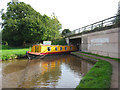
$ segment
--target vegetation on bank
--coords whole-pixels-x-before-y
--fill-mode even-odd
[[[27,50],[28,52],[29,48],[20,48],[16,47],[18,48],[7,46],[9,45],[2,45],[2,60],[5,60],[18,58],[25,57],[26,53]]]
[[[96,63],[90,70],[82,79],[79,84],[76,88],[76,90],[80,88],[110,88],[111,81],[112,69],[112,65],[108,62],[97,58],[97,59],[91,56],[84,55],[79,53],[73,52],[73,54],[78,55],[84,56],[89,58],[98,60],[98,62],[96,62]]]
[[[111,80],[112,71],[112,67],[110,63],[106,61],[101,60],[97,62],[91,69],[82,79],[80,82],[80,84],[76,87],[79,88],[110,88]]]
[[[2,45],[2,49],[1,48],[0,50],[2,50],[2,56],[2,60],[6,60],[18,58],[25,57],[26,55],[26,51],[29,51],[29,48],[21,47],[13,47],[6,45]],[[65,39],[64,38],[60,38],[55,40],[52,42],[52,45],[67,45]],[[30,46],[32,45],[28,46],[26,47],[32,47]]]
[[[120,61],[120,58],[113,58],[108,56],[104,56],[92,53],[88,52],[81,52],[83,53],[91,55],[97,56],[109,59],[116,60]]]

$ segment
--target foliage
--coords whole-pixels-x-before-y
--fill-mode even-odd
[[[26,4],[23,2],[9,2],[8,5],[7,12],[2,14],[2,19],[3,21],[2,26],[3,30],[2,31],[2,35],[3,41],[7,41],[9,46],[22,46],[31,43],[39,43],[43,41],[44,40],[52,40],[56,39],[59,35],[59,29],[61,29],[61,25],[56,16],[53,13],[52,17],[48,17],[47,15],[43,15],[43,16],[39,13],[34,10],[31,6]]]
[[[80,89],[81,88],[110,88],[111,81],[112,71],[112,65],[108,62],[94,57],[87,55],[81,54],[76,52],[72,52],[72,54],[82,56],[88,57],[89,58],[98,60],[98,61],[90,70],[82,79],[79,84],[76,88],[76,90]]]
[[[2,49],[1,50],[7,49],[11,49],[13,48],[7,45],[2,45]]]
[[[2,42],[2,32],[0,30],[0,45]]]
[[[119,13],[115,20],[115,24],[119,27],[120,27],[120,13]]]
[[[97,62],[91,69],[82,79],[80,82],[80,84],[76,87],[79,88],[110,88],[110,84],[112,72],[112,66],[109,62],[101,60]]]
[[[66,34],[72,32],[68,29],[64,29],[62,32],[62,36],[65,36]]]
[[[1,47],[0,50],[4,50],[13,49],[18,49],[25,48],[29,48],[27,47],[13,47],[6,45],[2,45],[2,49]]]
[[[117,12],[115,19],[111,22],[113,23],[115,27],[120,27],[120,12],[118,14]]]
[[[64,38],[60,37],[62,38],[59,38],[52,42],[53,45],[67,45],[67,44]]]
[[[20,48],[22,49],[14,49],[2,50],[2,60],[15,59],[15,58],[24,57],[26,53],[26,51],[30,50],[27,48],[22,48],[24,49]]]
[[[60,37],[59,29],[60,30],[61,29],[61,25],[54,13],[52,14],[52,18],[48,17],[47,15],[43,15],[43,22],[45,26],[45,32],[43,33],[44,35],[43,39],[45,40],[52,41],[53,41]]]

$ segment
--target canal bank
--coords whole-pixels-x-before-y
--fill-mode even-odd
[[[104,81],[104,78],[102,81],[102,79],[98,81],[100,82],[96,83],[99,87],[95,87],[98,88],[118,88],[118,64],[119,62],[115,60],[110,59],[97,56],[83,53],[79,52],[74,52],[70,53],[81,58],[85,58],[84,59],[97,62],[93,67],[88,73],[87,75],[86,73],[86,75],[81,81],[77,88],[95,88],[93,84],[94,84],[95,80],[93,79],[98,79],[100,76],[95,77],[91,79],[90,74],[90,72],[94,71],[94,69],[99,70],[95,68],[99,68],[95,66],[97,65],[96,64],[99,65],[98,63],[102,61],[102,62],[104,65],[105,67],[107,64],[109,68],[106,68],[105,72],[106,71],[105,73],[104,71],[101,75],[101,77],[104,77],[106,72],[109,71],[109,75],[108,73],[109,76],[106,77]],[[100,84],[105,82],[106,80],[106,78],[109,82],[108,81],[104,87],[104,85],[100,85]],[[89,81],[84,81],[86,80],[90,80],[92,82],[93,80],[93,83],[89,83]],[[101,73],[99,72],[98,74],[96,71],[96,75],[99,74]],[[86,82],[88,84],[82,84]],[[90,87],[86,87],[89,86],[90,85]],[[111,72],[110,70],[111,68]],[[94,73],[95,75],[95,72]],[[86,79],[87,78],[89,79]]]
[[[16,49],[10,48],[12,49],[4,49],[0,50],[2,52],[2,56],[1,54],[2,58],[0,58],[4,61],[5,60],[10,60],[23,58],[27,58],[26,55],[26,51],[29,51],[29,48],[14,48]]]

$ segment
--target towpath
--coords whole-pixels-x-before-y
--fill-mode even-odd
[[[120,62],[116,61],[118,60],[114,60],[110,59],[97,56],[88,54],[82,53],[78,51],[79,52],[75,52],[78,53],[89,56],[99,59],[100,59],[110,62],[112,65],[112,73],[111,84],[110,88],[118,88],[118,79],[119,81],[118,76],[118,67],[120,64]],[[119,65],[118,66],[118,64],[119,64]]]

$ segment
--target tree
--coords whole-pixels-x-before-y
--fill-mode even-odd
[[[119,27],[120,27],[120,10],[118,10],[118,11],[115,18],[112,22],[113,22],[114,26]]]
[[[64,29],[62,32],[62,36],[65,36],[66,34],[72,32],[68,29]]]
[[[0,46],[2,42],[2,34],[0,30]]]
[[[117,24],[119,28],[120,26],[120,11],[119,9],[117,19]]]
[[[23,2],[19,2],[13,3],[15,2],[9,2],[8,5],[7,12],[2,14],[3,25],[2,23],[3,29],[2,31],[3,35],[3,40],[7,41],[9,45],[14,46],[20,46],[26,43],[35,43],[33,42],[40,40],[38,41],[42,40],[42,35],[43,29],[42,29],[43,24],[41,20],[39,19],[42,18],[42,15],[35,11],[31,6],[26,4]],[[39,38],[37,37],[38,35],[39,37]]]
[[[57,39],[58,37],[59,39],[60,34],[59,30],[60,30],[62,26],[61,25],[61,24],[58,20],[54,13],[53,13],[51,18],[46,15],[43,15],[43,20],[45,27],[44,36],[44,40],[49,40],[53,41]]]
[[[52,20],[51,24],[52,22],[52,27],[51,28],[53,32],[52,31],[53,36],[52,34],[53,37],[53,40],[56,40],[59,36],[60,31],[59,33],[59,31],[61,28],[62,27],[60,22],[58,20],[57,16],[55,16],[54,12],[52,15],[52,19],[51,22]]]
[[[5,41],[11,46],[21,46],[30,43],[34,44],[42,42],[44,40],[50,40],[52,41],[56,39],[60,35],[59,30],[61,29],[61,25],[56,16],[53,13],[52,17],[48,17],[47,15],[43,15],[43,16],[39,13],[34,10],[31,6],[26,4],[23,2],[9,2],[8,5],[7,12],[2,14],[2,18],[3,22],[2,25],[3,31],[2,29],[3,36],[2,34],[3,40],[4,41]]]

